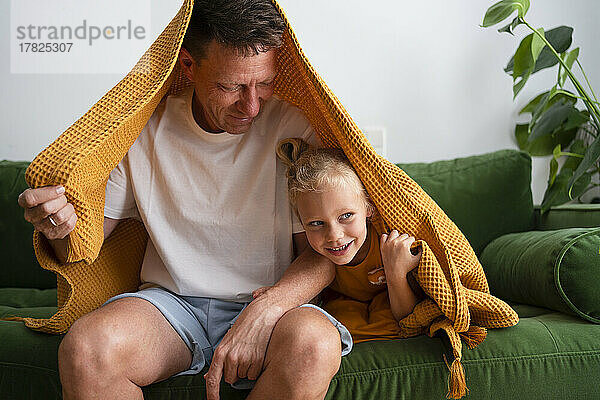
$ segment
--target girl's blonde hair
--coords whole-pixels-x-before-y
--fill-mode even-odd
[[[288,192],[291,205],[297,212],[297,199],[299,194],[309,192],[323,192],[334,189],[342,189],[351,188],[363,200],[368,213],[372,213],[374,209],[367,192],[351,164],[341,149],[321,148],[312,147],[300,138],[283,139],[278,145],[277,155],[287,167]]]

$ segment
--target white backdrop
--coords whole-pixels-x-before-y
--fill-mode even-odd
[[[551,85],[555,72],[535,74],[516,101],[512,102],[511,79],[502,69],[526,32],[524,27],[517,28],[517,38],[479,27],[485,11],[494,1],[452,0],[431,0],[424,2],[400,2],[392,0],[280,0],[303,48],[314,66],[361,127],[383,127],[387,132],[387,158],[394,162],[431,161],[466,156],[508,148],[516,148],[512,133],[518,110],[533,96]],[[119,74],[10,74],[10,0],[0,0],[0,71],[0,159],[30,160],[90,107],[128,71]],[[600,2],[593,0],[533,0],[527,19],[535,26],[548,29],[564,24],[574,27],[574,44],[581,47],[580,59],[594,87],[600,92],[600,54],[592,35],[599,34]],[[180,0],[151,0],[151,40],[157,36],[179,8]],[[534,200],[539,203],[547,180],[547,159],[534,159]],[[123,57],[123,54],[107,54],[106,58]]]

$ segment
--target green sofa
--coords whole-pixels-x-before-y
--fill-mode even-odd
[[[595,293],[600,276],[600,206],[573,206],[559,207],[541,217],[531,201],[531,159],[520,151],[504,150],[498,152],[448,161],[399,165],[431,195],[467,236],[485,268],[492,293],[510,303],[520,315],[520,324],[510,328],[489,330],[486,341],[472,351],[463,345],[463,360],[469,399],[600,399],[600,300]],[[343,359],[340,370],[331,383],[326,399],[445,399],[449,369],[443,359],[444,353],[451,361],[452,353],[447,338],[419,336],[401,340],[367,342],[356,345],[351,354]],[[36,262],[31,245],[32,228],[23,218],[23,213],[17,204],[17,196],[25,188],[24,173],[28,162],[1,161],[0,166],[0,245],[4,256],[0,267],[0,316],[51,316],[56,310],[56,281],[53,274],[41,269]],[[0,399],[61,399],[57,359],[57,350],[62,337],[43,334],[29,330],[20,322],[0,320]],[[145,399],[202,399],[206,390],[201,375],[172,378],[144,388]],[[242,399],[248,392],[235,391],[223,383],[221,399]]]

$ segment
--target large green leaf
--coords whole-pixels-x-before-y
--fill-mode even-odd
[[[550,107],[543,113],[533,129],[529,138],[530,142],[531,141],[552,133],[564,123],[572,113],[573,105],[568,103],[561,102],[557,102]]]
[[[587,110],[581,111],[573,107],[570,112],[567,119],[561,128],[565,130],[569,130],[571,129],[578,128],[584,124],[589,121],[590,115]]]
[[[545,36],[548,41],[555,49],[559,54],[568,50],[572,43],[572,38],[573,28],[566,26],[560,26],[545,32]],[[551,67],[557,64],[558,60],[551,50],[547,47],[544,47],[537,60],[535,67],[531,73],[537,72],[543,69]],[[509,74],[512,73],[514,66],[514,56],[513,56],[504,70]]]
[[[519,77],[524,76],[528,72],[532,70],[535,64],[532,55],[532,42],[534,34],[533,33],[526,36],[521,42],[514,56],[513,79],[514,81]]]
[[[515,98],[523,88],[536,64],[536,60],[545,45],[543,41],[538,34],[530,34],[523,39],[520,44],[514,57],[513,86],[513,94]],[[537,30],[542,37],[544,33],[542,28]]]
[[[528,10],[530,5],[529,0],[503,0],[497,3],[496,3],[489,8],[486,13],[481,27],[489,27],[501,22],[511,16],[514,11],[517,11],[519,17],[524,17]]]
[[[513,100],[518,95],[520,91],[521,91],[528,80],[531,74],[527,73],[523,77],[522,76],[518,82],[516,80],[513,86]]]
[[[533,62],[534,66],[538,58],[542,50],[546,45],[544,40],[541,38],[545,38],[544,34],[544,30],[543,28],[539,28],[536,35],[534,32],[531,45],[531,50]]]
[[[543,113],[551,106],[550,101],[556,93],[556,86],[553,86],[550,91],[547,92],[541,99],[537,105],[532,113],[532,117],[529,123],[529,132],[531,133]]]
[[[577,59],[579,54],[579,47],[576,48],[569,52],[565,60],[565,63],[570,70]],[[561,87],[563,86],[565,82],[568,75],[566,70],[562,67],[560,72],[559,79],[559,83]]]
[[[515,98],[522,89],[528,80],[531,74],[531,71],[535,64],[532,54],[532,49],[531,47],[533,38],[533,34],[530,34],[522,40],[515,54],[514,59],[513,84],[513,98]]]
[[[515,136],[519,149],[527,152],[533,156],[544,156],[551,155],[554,148],[559,144],[565,149],[573,140],[576,136],[577,130],[573,129],[569,131],[560,131],[553,134],[544,136],[532,141],[528,141],[529,135],[530,135],[527,124],[518,124],[515,128]]]
[[[526,113],[533,113],[542,99],[550,92],[548,91],[541,93],[533,99],[524,107],[519,111],[519,115]]]
[[[572,93],[565,90],[560,89],[553,91],[552,98],[545,99],[544,96],[552,92],[548,91],[541,93],[533,99],[524,107],[519,111],[519,115],[526,113],[533,113],[545,111],[549,107],[558,101],[568,102],[575,105],[577,101],[577,97]],[[540,107],[540,103],[544,105]]]
[[[547,187],[541,207],[542,214],[551,208],[550,207],[563,204],[571,200],[568,189],[568,183],[573,175],[573,169],[563,167],[552,184]],[[572,191],[572,198],[576,198],[585,192],[591,181],[592,174],[586,172],[581,179],[577,181]]]
[[[589,112],[585,111],[581,112],[574,107],[577,102],[577,96],[568,91],[561,89],[557,89],[556,85],[549,90],[537,96],[526,106],[521,110],[520,114],[527,112],[532,112],[532,117],[529,124],[529,132],[532,131],[543,113],[556,103],[561,102],[573,105],[572,111],[565,124],[560,128],[564,131],[578,127],[589,120]]]
[[[585,154],[583,159],[568,182],[568,187],[571,191],[571,196],[576,197],[574,193],[575,187],[579,181],[587,172],[593,165],[597,163],[600,158],[600,134],[592,143],[588,148]]]

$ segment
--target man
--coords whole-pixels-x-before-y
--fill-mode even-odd
[[[192,89],[163,100],[125,158],[111,174],[106,191],[104,234],[105,240],[122,218],[139,218],[145,225],[150,237],[142,266],[140,292],[119,295],[74,323],[59,348],[59,366],[64,399],[126,399],[143,398],[141,387],[177,374],[195,374],[210,364],[206,379],[208,400],[218,399],[221,378],[235,387],[254,387],[248,399],[323,399],[344,355],[353,345],[347,330],[324,311],[306,303],[331,282],[335,268],[311,249],[288,205],[283,166],[276,160],[275,147],[280,139],[298,136],[313,142],[317,140],[305,117],[295,108],[272,97],[277,52],[284,28],[283,20],[269,0],[197,0],[179,59],[183,71],[193,83]],[[78,220],[61,187],[47,187],[23,192],[18,201],[25,209],[25,218],[49,239],[59,259],[65,260],[68,236]],[[252,301],[252,290],[272,284],[272,288]],[[293,259],[293,248],[299,256],[286,268]]]

